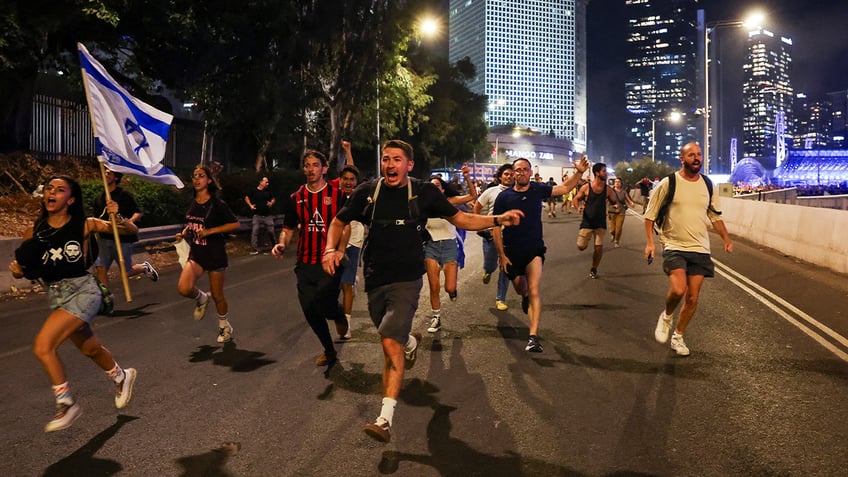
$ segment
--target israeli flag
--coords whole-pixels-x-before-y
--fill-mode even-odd
[[[173,116],[158,110],[132,96],[112,78],[103,66],[91,56],[83,44],[77,43],[79,56],[95,133],[96,153],[106,168],[116,172],[136,175],[154,182],[174,185],[180,189],[185,185],[172,171],[160,164],[164,157],[169,128]]]

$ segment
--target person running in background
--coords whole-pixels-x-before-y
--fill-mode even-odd
[[[348,332],[348,324],[338,305],[342,269],[350,264],[338,268],[330,277],[323,270],[321,262],[323,252],[343,257],[350,230],[349,226],[345,228],[343,241],[338,248],[325,249],[327,226],[347,199],[342,190],[329,184],[324,178],[329,166],[327,158],[320,152],[309,149],[302,154],[302,167],[306,181],[286,202],[284,222],[279,241],[271,251],[274,256],[281,259],[295,232],[299,227],[295,269],[298,297],[305,319],[323,347],[323,352],[315,361],[317,366],[331,366],[337,362],[337,354],[327,321],[334,321],[340,338],[344,339]]]
[[[556,218],[556,198],[559,196],[552,196],[547,198],[546,203],[548,210],[548,218]],[[547,184],[551,187],[555,187],[557,184],[553,177],[549,177]]]
[[[433,184],[412,179],[408,174],[414,168],[413,148],[402,140],[388,140],[382,146],[381,169],[382,177],[362,184],[354,192],[330,225],[323,261],[324,270],[332,276],[340,263],[340,257],[333,252],[343,239],[345,225],[355,219],[370,227],[363,250],[364,256],[363,265],[369,313],[379,332],[383,352],[382,403],[380,414],[374,422],[364,425],[365,433],[382,442],[390,442],[395,407],[402,384],[405,369],[411,369],[416,360],[418,347],[422,338],[420,333],[411,333],[414,317],[418,306],[424,271],[423,231],[428,217],[445,217],[453,226],[471,230],[480,230],[501,224],[507,226],[519,223],[521,211],[508,211],[501,215],[487,217],[458,211]]]
[[[628,207],[635,207],[635,204],[630,197],[627,191],[623,188],[621,178],[615,178],[612,192],[616,199],[610,203],[611,206],[608,212],[609,226],[612,240],[615,248],[620,247],[620,240],[623,228],[623,225]]]
[[[123,174],[106,169],[104,173],[111,199],[118,204],[118,214],[131,223],[136,224],[143,216],[133,196],[128,192],[119,186]],[[116,244],[112,230],[107,233],[97,234],[99,254],[95,262],[96,275],[100,282],[108,286],[108,272],[113,262],[120,265]],[[139,240],[137,234],[131,234],[120,237],[121,247],[126,273],[129,278],[143,273],[146,277],[155,282],[159,277],[157,270],[147,261],[133,265],[132,260],[132,252],[133,244]],[[108,222],[109,218],[106,209],[106,200],[105,192],[99,195],[94,203],[94,211],[100,211],[99,218]]]
[[[508,163],[500,166],[495,175],[497,185],[488,188],[478,197],[473,206],[474,214],[491,215],[494,203],[498,195],[504,190],[512,187],[514,183],[514,178],[512,164]],[[482,239],[484,272],[483,273],[483,283],[488,285],[492,273],[499,269],[498,264],[498,251],[494,243],[491,228],[477,233]],[[503,311],[508,309],[506,302],[506,295],[509,284],[509,279],[505,271],[500,269],[498,274],[496,298],[495,304],[497,309]]]
[[[226,235],[239,229],[240,225],[236,217],[226,203],[216,197],[219,188],[214,179],[212,169],[207,165],[198,165],[192,173],[193,199],[186,214],[186,226],[176,237],[178,241],[185,238],[190,247],[189,257],[180,275],[177,288],[179,294],[195,300],[194,320],[204,319],[210,298],[214,300],[218,317],[218,343],[225,343],[232,340],[233,328],[228,319],[228,304],[224,294],[224,286],[225,272],[228,266],[228,258],[225,245]],[[208,275],[210,292],[203,292],[195,284],[205,271]]]
[[[248,192],[244,198],[253,215],[252,219],[251,242],[253,249],[252,256],[261,253],[260,246],[260,234],[264,229],[269,233],[273,244],[276,238],[276,234],[274,218],[271,214],[271,209],[277,201],[273,193],[269,188],[269,179],[266,177],[262,177],[257,187]]]
[[[658,234],[663,246],[663,271],[668,275],[669,285],[664,308],[658,318],[654,337],[658,343],[667,343],[672,328],[674,311],[679,303],[684,301],[671,340],[670,348],[679,356],[688,356],[690,351],[683,339],[683,335],[698,306],[699,293],[705,277],[714,277],[714,265],[711,258],[710,241],[707,226],[708,220],[722,238],[724,251],[729,253],[733,252],[733,243],[717,209],[716,194],[711,197],[704,177],[700,174],[702,155],[700,146],[692,141],[683,146],[680,151],[681,169],[675,173],[675,192]],[[670,179],[666,176],[654,191],[645,215],[645,231],[646,237],[645,258],[650,264],[655,256],[654,225],[668,193]]]
[[[575,165],[579,173],[574,175],[566,182],[554,187],[530,180],[532,168],[531,162],[523,157],[513,161],[515,180],[514,186],[501,192],[496,198],[493,213],[497,215],[511,209],[521,210],[524,217],[517,226],[502,229],[496,225],[493,229],[494,241],[499,253],[499,264],[513,282],[514,289],[522,298],[522,309],[529,317],[529,339],[525,350],[529,352],[543,352],[538,335],[542,305],[540,293],[540,285],[546,248],[543,238],[542,212],[542,202],[552,194],[561,195],[574,188],[583,172],[588,168],[588,160],[584,156]]]
[[[340,338],[349,340],[352,336],[351,321],[352,306],[355,294],[355,287],[358,270],[359,259],[365,232],[364,227],[359,221],[351,221],[350,237],[345,252],[347,263],[342,272],[341,279],[343,312],[347,323],[347,332]],[[359,182],[360,172],[355,165],[345,165],[339,177],[341,189],[348,199]]]
[[[440,272],[444,271],[445,283],[444,287],[451,301],[455,301],[457,296],[458,260],[459,247],[457,243],[455,226],[443,218],[428,218],[426,228],[431,238],[424,243],[426,275],[427,274],[432,315],[427,331],[433,334],[441,330]],[[466,164],[460,169],[468,188],[469,194],[461,195],[438,176],[432,176],[430,180],[447,198],[452,205],[459,206],[477,198],[476,186],[470,177],[470,168]]]
[[[102,298],[101,291],[95,279],[88,271],[92,257],[88,257],[90,236],[95,233],[112,233],[111,222],[84,216],[82,190],[78,182],[67,176],[55,176],[46,181],[40,215],[34,225],[25,231],[22,245],[16,252],[16,259],[10,263],[9,270],[14,278],[42,279],[46,286],[48,303],[52,310],[34,339],[33,351],[49,377],[56,403],[56,415],[45,425],[45,433],[69,428],[82,413],[82,409],[72,396],[66,372],[58,354],[58,347],[69,339],[82,354],[99,366],[116,385],[115,405],[120,410],[130,402],[137,371],[132,368],[122,368],[95,335],[90,323],[99,311]],[[122,218],[116,218],[118,230],[120,234],[135,234],[138,230],[134,223]],[[104,206],[109,213],[118,214],[119,206],[114,200]],[[27,249],[34,244],[39,250]]]
[[[597,163],[592,166],[593,176],[591,181],[581,187],[575,197],[574,202],[585,200],[585,204],[576,245],[580,251],[586,250],[591,239],[594,245],[592,264],[589,274],[590,279],[598,279],[597,269],[603,256],[603,243],[606,230],[606,201],[614,202],[615,198],[612,190],[607,185],[607,175],[605,163]]]

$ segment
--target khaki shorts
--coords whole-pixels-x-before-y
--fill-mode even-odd
[[[581,250],[586,248],[588,246],[590,237],[594,234],[594,245],[599,246],[603,245],[604,237],[607,229],[601,228],[592,229],[584,228],[580,228],[577,240],[577,245]]]

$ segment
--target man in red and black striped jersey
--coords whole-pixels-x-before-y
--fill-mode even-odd
[[[341,268],[332,275],[325,273],[322,267],[322,254],[325,253],[327,232],[330,223],[344,203],[346,195],[340,189],[330,184],[324,179],[328,166],[328,161],[322,153],[312,150],[306,150],[302,157],[303,170],[306,177],[306,183],[290,196],[285,206],[285,215],[279,241],[272,251],[275,257],[281,258],[299,225],[300,231],[297,246],[297,261],[295,267],[297,282],[298,298],[307,322],[322,344],[325,352],[315,360],[318,366],[332,365],[338,359],[327,320],[334,320],[340,337],[344,337],[348,330],[347,320],[339,310],[338,301],[340,286]],[[344,233],[340,247],[327,252],[337,254],[339,258],[343,257],[349,231],[349,226]]]

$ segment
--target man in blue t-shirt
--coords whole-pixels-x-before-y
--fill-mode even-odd
[[[524,217],[518,225],[503,230],[499,227],[493,227],[493,236],[499,255],[499,264],[513,283],[516,292],[522,296],[522,308],[529,318],[529,339],[525,350],[531,352],[543,352],[538,336],[538,330],[541,312],[540,283],[546,249],[544,241],[541,215],[543,202],[553,195],[564,195],[576,186],[583,174],[588,168],[588,160],[584,156],[574,164],[578,171],[562,184],[554,186],[539,182],[531,181],[532,166],[527,159],[520,158],[513,161],[514,186],[501,192],[495,200],[493,214],[500,214],[507,210],[518,209],[524,213]]]

